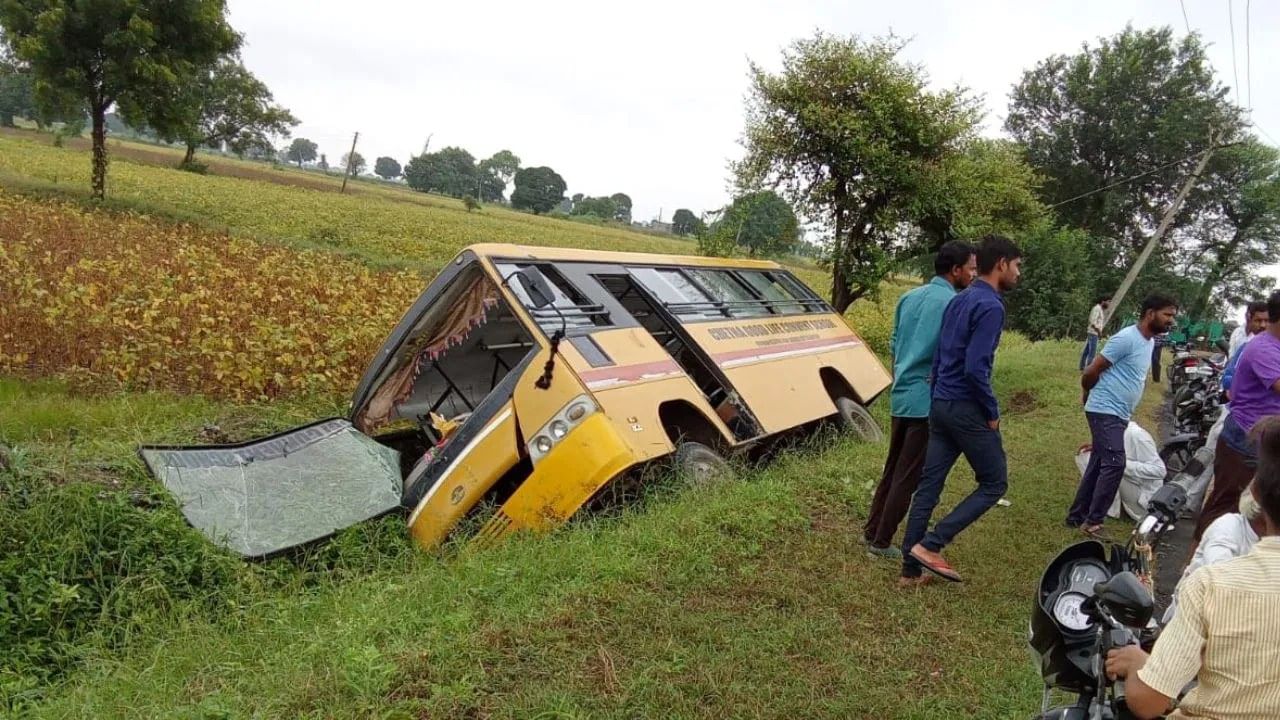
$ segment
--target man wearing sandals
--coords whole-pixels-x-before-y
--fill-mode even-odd
[[[1124,434],[1133,413],[1142,397],[1151,361],[1156,335],[1167,332],[1172,326],[1177,309],[1176,300],[1154,293],[1142,302],[1139,322],[1116,333],[1082,375],[1084,407],[1092,438],[1092,455],[1066,519],[1066,525],[1092,535],[1099,531],[1120,486],[1126,465]]]
[[[951,301],[945,310],[932,371],[933,384],[929,423],[930,432],[921,481],[912,499],[903,545],[904,558],[900,586],[920,584],[923,570],[956,583],[961,578],[939,553],[962,531],[976,521],[1001,499],[1007,487],[1006,459],[999,430],[999,408],[990,384],[994,357],[1006,316],[1001,294],[1014,288],[1020,276],[1021,252],[1013,242],[1000,236],[987,236],[981,243],[977,253],[979,278]],[[978,487],[929,531],[929,524],[949,472],[962,453],[976,473]]]

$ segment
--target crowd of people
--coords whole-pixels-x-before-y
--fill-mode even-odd
[[[1223,383],[1230,403],[1208,441],[1215,447],[1212,487],[1199,513],[1190,560],[1164,621],[1168,625],[1149,656],[1135,646],[1112,651],[1105,663],[1110,676],[1128,680],[1129,708],[1140,717],[1157,717],[1168,711],[1190,683],[1195,687],[1179,700],[1175,717],[1280,717],[1280,293],[1246,307],[1246,321],[1233,336]],[[1022,251],[1006,237],[987,236],[977,246],[953,240],[939,248],[931,281],[903,295],[896,306],[891,344],[893,375],[889,453],[863,531],[869,556],[902,563],[898,585],[912,588],[938,579],[961,583],[961,574],[942,552],[1005,495],[1008,471],[1000,430],[1000,407],[992,385],[994,359],[1005,321],[1003,294],[1015,288],[1021,273]],[[1092,537],[1102,533],[1106,516],[1142,517],[1147,499],[1165,480],[1165,469],[1150,433],[1133,420],[1151,372],[1159,382],[1159,338],[1173,329],[1178,302],[1158,292],[1142,299],[1136,321],[1102,341],[1112,297],[1101,297],[1090,312],[1080,366],[1083,412],[1092,441],[1080,451],[1081,479],[1064,524]],[[947,477],[962,454],[974,471],[978,486],[940,520],[932,522]],[[900,546],[892,542],[903,520],[907,521]]]

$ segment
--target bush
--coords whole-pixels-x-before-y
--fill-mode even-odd
[[[186,172],[190,172],[195,174],[204,175],[208,174],[209,169],[208,165],[195,160],[185,161],[185,160],[178,165],[178,169]]]
[[[1082,230],[1051,228],[1047,226],[1017,239],[1024,253],[1022,278],[1017,289],[1006,296],[1009,326],[1033,340],[1082,336],[1097,286],[1096,279],[1090,269],[1088,254],[1089,238]]]
[[[189,526],[166,497],[108,491],[86,482],[57,486],[9,472],[0,472],[0,633],[6,647],[0,657],[0,696],[9,696],[60,675],[76,663],[91,645],[117,646],[139,628],[186,606],[205,612],[234,605],[234,592],[246,567],[240,560],[214,547]]]

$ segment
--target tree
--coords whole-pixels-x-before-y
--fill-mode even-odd
[[[502,202],[505,196],[506,182],[503,178],[502,170],[495,166],[492,159],[481,160],[477,167],[477,187],[481,200],[488,202]]]
[[[345,153],[342,157],[342,162],[344,173],[348,172],[353,175],[359,175],[366,169],[367,163],[361,154],[356,152]]]
[[[192,163],[197,147],[218,147],[225,143],[231,151],[241,156],[252,150],[270,147],[274,136],[288,137],[291,131],[299,122],[288,110],[276,104],[270,90],[235,57],[228,56],[220,59],[210,68],[201,72],[196,80],[183,88],[178,99],[180,107],[175,110],[182,116],[180,125],[160,137],[167,141],[181,140],[187,146],[183,165]]]
[[[613,220],[620,213],[616,201],[609,197],[586,197],[573,204],[571,215],[577,216],[592,216],[604,220]]]
[[[1090,237],[1083,231],[1076,229],[1054,228],[1046,221],[1033,231],[1019,236],[1018,241],[1024,253],[1023,274],[1017,291],[1006,296],[1010,326],[1034,340],[1056,337],[1082,336],[1086,319],[1099,291],[1103,291],[1090,267],[1089,258]]]
[[[1215,170],[1209,174],[1202,192],[1209,202],[1205,211],[1185,235],[1175,239],[1175,247],[1185,249],[1183,274],[1199,278],[1199,287],[1193,297],[1186,298],[1193,317],[1204,317],[1213,310],[1215,295],[1220,304],[1239,305],[1265,294],[1262,289],[1263,282],[1253,272],[1263,265],[1272,264],[1280,253],[1280,152],[1250,137],[1240,144],[1222,149],[1214,159]]]
[[[390,157],[384,156],[376,159],[374,169],[374,173],[385,180],[391,180],[402,175],[402,170],[401,165],[394,159]]]
[[[1213,128],[1226,137],[1235,137],[1240,126],[1239,112],[1226,101],[1227,89],[1217,83],[1200,38],[1193,34],[1177,40],[1170,28],[1139,30],[1128,27],[1120,34],[1083,47],[1076,55],[1053,55],[1025,73],[1013,91],[1005,128],[1024,146],[1027,160],[1044,178],[1041,196],[1068,226],[1084,229],[1094,239],[1091,262],[1099,273],[1107,273],[1115,283],[1145,242],[1193,166],[1177,162],[1206,149]],[[1180,213],[1175,227],[1188,223],[1205,205],[1204,192],[1194,192]],[[1080,195],[1145,173],[1142,178],[1077,200]]]
[[[861,296],[874,292],[900,256],[918,254],[918,246],[904,247],[902,230],[933,212],[926,202],[938,193],[920,194],[920,189],[941,184],[934,177],[945,159],[974,134],[980,117],[973,99],[962,89],[929,92],[923,70],[897,60],[903,43],[894,39],[837,38],[818,33],[814,38],[797,41],[784,51],[781,73],[772,74],[753,61],[744,137],[745,157],[733,167],[739,187],[746,191],[767,187],[779,188],[784,198],[830,233],[833,305],[840,313]]]
[[[516,172],[520,169],[521,159],[508,150],[503,150],[496,153],[486,161],[488,167],[497,177],[501,179],[504,186],[512,181]]]
[[[404,169],[404,175],[408,184],[414,189],[424,192],[435,192],[455,197],[476,193],[478,173],[474,158],[468,151],[455,147],[447,147],[437,152],[420,155],[411,159]]]
[[[15,116],[34,119],[37,115],[34,91],[34,81],[30,70],[23,67],[0,46],[0,127],[15,127]]]
[[[481,207],[480,203],[473,195],[463,195],[463,204],[468,213],[470,213]]]
[[[401,168],[395,159],[384,155],[374,161],[374,175],[384,179],[393,179],[401,176]]]
[[[286,154],[287,159],[292,162],[296,162],[300,169],[304,163],[316,160],[317,156],[318,147],[316,143],[306,138],[296,138],[288,147]]]
[[[318,168],[327,173],[330,167],[327,159],[327,155],[322,153],[319,157],[317,164]]]
[[[723,241],[730,243],[729,247],[745,247],[751,255],[772,255],[786,252],[795,245],[799,234],[799,224],[791,206],[773,191],[761,191],[736,198],[712,226],[711,233]]]
[[[220,57],[238,49],[241,40],[227,22],[225,0],[80,0],[74,3],[45,0],[5,0],[0,3],[0,24],[5,42],[31,67],[35,80],[36,99],[45,110],[75,104],[87,111],[92,124],[92,190],[95,198],[104,198],[107,165],[105,113],[117,103],[127,117],[138,118],[160,133],[172,133],[183,122],[174,97]]]
[[[684,236],[693,235],[696,231],[699,218],[688,209],[682,208],[675,211],[672,217],[672,232],[677,235]]]
[[[616,210],[612,218],[625,223],[630,223],[632,218],[632,209],[633,205],[632,200],[626,193],[615,193],[608,198],[614,202]]]
[[[535,167],[520,169],[514,176],[514,190],[511,197],[511,205],[518,209],[524,209],[540,214],[552,211],[564,198],[564,193],[567,187],[562,177],[549,167]]]

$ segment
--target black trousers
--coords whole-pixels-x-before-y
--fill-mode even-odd
[[[889,451],[882,477],[876,489],[864,529],[864,538],[875,547],[886,548],[890,546],[897,531],[909,508],[912,496],[918,486],[925,459],[929,435],[929,418],[914,418],[892,417]]]

